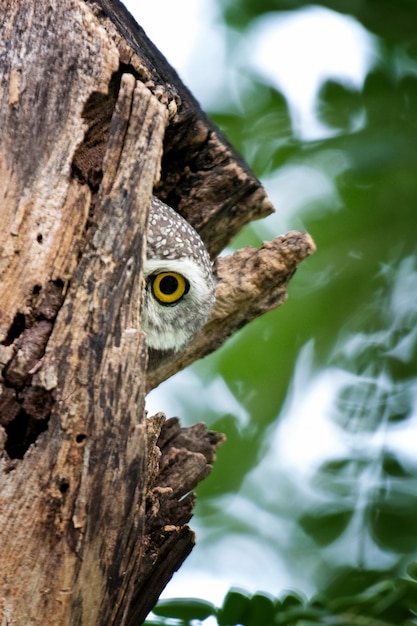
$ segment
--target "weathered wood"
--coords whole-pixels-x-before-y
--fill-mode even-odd
[[[88,624],[120,624],[128,610],[134,587],[131,583],[139,571],[146,488],[146,433],[142,419],[144,398],[145,344],[140,330],[141,272],[146,215],[160,157],[167,112],[146,89],[130,75],[123,82],[111,129],[102,185],[95,204],[94,226],[55,322],[39,369],[33,376],[30,387],[54,394],[48,430],[3,479],[0,513],[3,612],[18,623],[51,624],[77,623]],[[13,519],[13,540],[5,540],[11,529],[5,519]],[[3,457],[3,470],[8,466]]]
[[[188,428],[181,428],[176,418],[165,421],[163,414],[159,414],[147,421],[150,440],[149,449],[154,451],[149,463],[148,486],[145,529],[145,536],[143,542],[143,556],[139,576],[136,582],[136,596],[132,602],[130,619],[127,623],[133,626],[140,625],[157,600],[160,592],[193,548],[195,540],[194,534],[187,524],[192,515],[195,497],[191,491],[199,480],[207,476],[215,459],[215,452],[224,439],[223,435],[207,430],[204,424],[197,424]]]
[[[70,274],[78,251],[77,244],[86,221],[89,199],[89,188],[73,184],[70,179],[71,162],[76,148],[82,141],[84,130],[82,115],[84,105],[93,91],[105,91],[111,75],[118,65],[118,55],[114,45],[83,3],[66,3],[66,11],[55,11],[53,18],[59,21],[51,28],[45,14],[47,6],[33,3],[7,2],[2,8],[0,31],[0,44],[2,48],[0,114],[0,197],[2,201],[2,214],[0,234],[0,276],[3,287],[0,302],[0,342],[4,339],[18,309],[31,310],[34,291],[39,294],[49,281],[66,280]]]

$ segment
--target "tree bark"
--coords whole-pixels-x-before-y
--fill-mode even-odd
[[[213,257],[244,223],[273,209],[264,191],[245,163],[209,121],[174,72],[119,3],[102,0],[97,4],[81,0],[1,1],[0,48],[0,371],[0,613],[2,625],[134,625],[141,624],[169,579],[193,547],[194,535],[188,526],[194,499],[192,489],[207,475],[223,437],[198,424],[187,429],[159,414],[147,420],[143,407],[146,390],[183,365],[217,347],[232,331],[285,298],[285,286],[299,262],[314,249],[308,236],[299,232],[259,251],[243,251],[229,260],[217,260],[218,304],[208,327],[184,356],[146,382],[146,342],[139,325],[142,299],[142,265],[145,253],[147,214],[152,192],[168,201],[199,229]],[[228,279],[238,268],[242,275],[238,288]]]

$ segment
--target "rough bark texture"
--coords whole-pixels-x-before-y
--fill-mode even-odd
[[[187,430],[160,415],[145,419],[146,345],[140,326],[142,275],[148,209],[152,191],[178,209],[200,231],[213,257],[245,223],[273,210],[262,187],[239,156],[211,124],[168,64],[118,2],[72,0],[0,1],[0,417],[0,615],[2,625],[140,625],[172,575],[193,547],[194,536],[187,524],[192,514],[194,486],[207,475],[223,437],[199,424]],[[187,352],[147,382],[152,387],[183,365],[216,348],[235,329],[285,299],[285,286],[300,261],[314,249],[308,235],[292,232],[257,251],[248,249],[217,261],[218,303],[208,326]]]

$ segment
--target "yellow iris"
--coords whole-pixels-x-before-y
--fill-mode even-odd
[[[170,305],[168,304],[173,304],[180,300],[188,288],[188,284],[186,280],[182,275],[175,272],[162,272],[154,277],[152,285],[153,294],[160,303]]]

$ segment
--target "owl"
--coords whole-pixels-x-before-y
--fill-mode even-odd
[[[145,288],[144,307],[142,315],[142,327],[146,334],[149,355],[148,368],[151,370],[183,348],[200,330],[209,318],[215,302],[215,284],[209,255],[200,237],[188,222],[167,205],[153,196],[150,211],[147,244],[147,257],[144,268]]]

